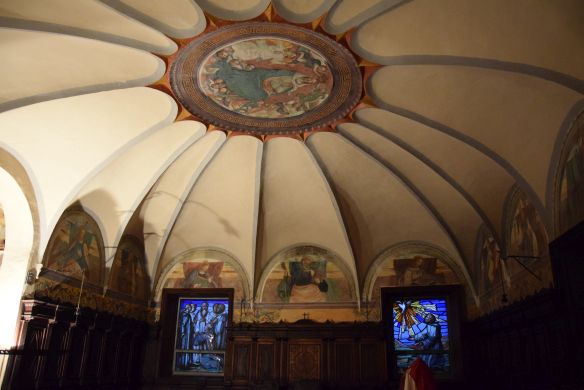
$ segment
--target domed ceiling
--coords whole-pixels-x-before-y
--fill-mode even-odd
[[[555,208],[561,160],[568,134],[584,104],[584,6],[580,0],[553,1],[383,0],[164,0],[84,0],[1,0],[0,5],[1,88],[0,95],[0,163],[15,180],[29,203],[34,237],[30,245],[32,265],[41,262],[53,231],[65,210],[79,206],[96,220],[103,240],[106,269],[110,269],[122,236],[143,238],[147,272],[153,294],[179,259],[196,249],[221,253],[244,276],[246,296],[259,302],[269,272],[281,254],[299,246],[325,249],[347,277],[354,301],[366,300],[381,258],[390,254],[437,256],[451,268],[472,298],[480,302],[482,238],[490,237],[503,258],[509,247],[510,199],[519,192],[536,214],[548,241],[562,233]]]

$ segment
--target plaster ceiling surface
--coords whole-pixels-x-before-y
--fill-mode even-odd
[[[0,4],[0,22],[2,26],[18,28],[62,33],[81,36],[115,43],[150,51],[157,54],[170,54],[177,50],[177,45],[170,39],[160,32],[96,0],[88,0],[72,2],[65,0],[35,0],[23,1],[3,0]]]
[[[104,0],[103,2],[114,8],[119,10],[127,15],[148,25],[173,38],[188,38],[201,33],[206,28],[206,20],[202,9],[194,2],[190,0],[154,0],[150,1],[136,0]]]
[[[0,0],[0,83],[0,164],[22,187],[32,214],[36,259],[40,259],[57,220],[69,205],[80,204],[98,220],[111,257],[122,234],[143,235],[149,274],[153,287],[177,258],[194,249],[217,250],[238,262],[252,292],[273,258],[294,246],[311,245],[330,250],[344,263],[361,295],[365,281],[382,253],[412,242],[445,253],[472,292],[477,236],[485,226],[503,248],[505,203],[512,188],[520,188],[541,215],[551,239],[555,237],[553,207],[549,202],[561,149],[569,126],[583,107],[584,35],[584,3],[577,0],[542,1],[418,0],[409,1],[301,0],[175,0],[171,1],[123,0]],[[230,128],[187,109],[171,88],[171,70],[194,41],[249,23],[268,24],[274,31],[295,29],[331,42],[331,52],[306,55],[322,48],[312,45],[282,60],[264,59],[264,68],[291,67],[283,80],[260,79],[279,95],[299,90],[291,69],[309,76],[338,51],[349,55],[345,62],[357,69],[359,88],[354,104],[326,123],[277,136],[278,129],[265,118],[263,132]],[[226,53],[224,61],[241,60],[245,54]],[[210,83],[221,84],[212,65]],[[289,46],[270,42],[271,50]],[[201,73],[186,74],[197,82]],[[300,32],[295,44],[304,42]]]
[[[309,23],[319,18],[330,9],[330,7],[334,4],[334,0],[276,0],[272,3],[276,12],[289,22],[298,23]]]

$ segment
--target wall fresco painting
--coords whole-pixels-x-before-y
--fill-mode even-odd
[[[110,275],[109,289],[143,300],[148,300],[149,296],[149,286],[150,282],[147,273],[145,265],[145,258],[142,244],[137,238],[130,236],[124,236],[121,240],[115,255]]]
[[[261,303],[290,304],[310,304],[355,301],[350,292],[351,287],[344,273],[332,260],[332,256],[325,251],[314,247],[301,247],[287,252],[271,271],[267,279],[263,291]]]
[[[233,112],[248,116],[260,118],[287,118],[301,115],[317,107],[329,97],[333,83],[333,76],[325,58],[319,53],[305,45],[289,40],[272,37],[241,40],[219,48],[204,60],[197,76],[198,83],[204,94],[223,107]]]
[[[232,265],[224,261],[211,259],[197,259],[197,261],[187,261],[174,265],[168,275],[163,288],[234,288],[234,302],[239,302],[245,297],[244,280]]]
[[[391,255],[381,262],[374,280],[371,292],[371,296],[366,304],[368,310],[372,310],[369,316],[372,319],[379,319],[380,313],[379,309],[380,293],[382,287],[426,286],[452,284],[459,284],[460,282],[457,275],[454,272],[445,262],[437,258],[428,256],[409,253],[400,253],[398,259]]]
[[[81,279],[84,272],[86,282],[98,285],[102,283],[103,261],[103,245],[100,231],[95,221],[88,215],[81,211],[66,212],[57,224],[49,241],[46,252],[45,267],[65,276]]]
[[[499,289],[503,280],[508,285],[510,280],[508,274],[505,263],[502,261],[500,249],[493,236],[488,233],[484,238],[480,247],[478,283],[478,287],[479,295],[483,295],[494,289]]]
[[[450,284],[455,284],[459,283],[458,278],[451,268],[442,261],[436,258],[421,256],[416,256],[408,258],[398,258],[400,259],[389,258],[381,264],[376,278],[374,284],[374,289],[378,291],[380,287],[405,286],[424,286]]]
[[[584,219],[584,113],[581,113],[573,124],[569,134],[565,149],[563,152],[562,157],[559,191],[559,219],[560,233],[563,233]]]
[[[548,240],[545,228],[535,208],[521,191],[517,190],[511,196],[508,212],[507,229],[507,239],[508,245],[507,254],[508,258],[506,266],[513,287],[509,296],[511,302],[550,286],[552,282],[551,264],[548,251]],[[526,257],[515,258],[512,256],[533,256],[533,259]]]
[[[172,63],[169,74],[171,87],[176,97],[190,113],[222,129],[258,134],[295,134],[328,126],[348,114],[361,98],[362,86],[362,76],[355,58],[345,47],[334,40],[312,31],[292,25],[257,22],[251,22],[224,26],[193,40],[182,49]]]
[[[472,269],[473,282],[479,299],[479,304],[469,295],[466,302],[467,310],[467,316],[470,318],[475,318],[481,315],[497,309],[503,305],[503,297],[509,290],[511,281],[507,269],[506,264],[502,258],[500,249],[495,239],[486,226],[483,225],[478,236],[475,258]]]

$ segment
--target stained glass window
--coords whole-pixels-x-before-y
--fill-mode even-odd
[[[447,300],[442,298],[424,299],[415,298],[415,299],[394,300],[392,313],[394,346],[398,371],[402,372],[410,366],[417,357],[421,358],[434,372],[449,373],[451,364],[449,353],[450,349],[449,336],[449,322],[447,310]]]
[[[222,375],[224,370],[225,353],[227,340],[227,327],[229,315],[229,300],[224,298],[179,298],[178,303],[178,313],[174,354],[173,370],[175,374],[192,375]]]

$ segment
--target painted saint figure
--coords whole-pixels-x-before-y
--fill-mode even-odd
[[[196,351],[205,350],[209,350],[213,338],[208,333],[208,304],[207,302],[203,302],[200,309],[195,312],[193,319],[193,330],[191,340],[192,349]],[[193,353],[193,359],[192,363],[195,365],[201,365],[201,353]]]
[[[226,335],[227,315],[225,312],[225,305],[221,303],[214,303],[213,308],[214,318],[210,322],[212,326],[214,337],[213,343],[214,349],[219,350],[226,350]]]
[[[70,222],[68,246],[65,250],[58,254],[56,258],[56,270],[69,274],[77,273],[71,269],[73,267],[78,266],[80,270],[86,272],[86,277],[89,277],[89,265],[88,261],[89,253],[89,248],[94,238],[93,234],[88,233],[84,225],[78,225]]]
[[[212,268],[208,261],[204,261],[188,272],[182,284],[183,288],[214,288],[221,287],[221,283],[219,275],[222,269],[222,263],[214,263]]]
[[[288,302],[293,303],[303,303],[326,302],[327,298],[328,284],[326,280],[326,261],[315,262],[310,257],[304,256],[299,263],[298,261],[289,262],[289,271],[286,267],[286,263],[281,263],[285,270],[285,275],[278,288],[280,298],[284,299],[288,298]]]
[[[179,314],[179,333],[177,339],[177,349],[185,350],[189,350],[191,345],[191,339],[193,330],[192,321],[192,314],[196,308],[196,305],[192,304],[186,304]],[[188,368],[192,362],[192,358],[190,353],[180,353],[178,364],[181,368]]]
[[[579,120],[581,126],[573,144],[568,153],[564,167],[561,188],[563,208],[562,213],[562,228],[567,229],[573,226],[584,218],[584,208],[582,200],[584,199],[584,124],[583,114]]]
[[[333,83],[333,76],[324,59],[307,47],[284,40],[261,38],[239,42],[221,48],[207,58],[195,80],[206,95],[228,110],[247,116],[271,118],[285,118],[300,115],[320,105],[329,96]]]

